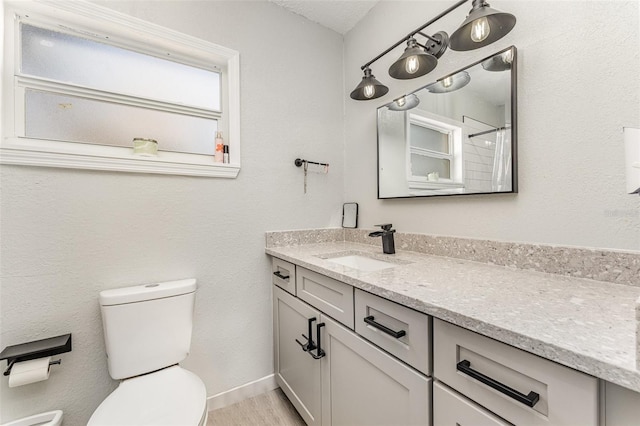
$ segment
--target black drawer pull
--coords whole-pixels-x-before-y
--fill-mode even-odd
[[[272,274],[279,278],[285,280],[289,280],[289,275],[284,276],[280,271],[276,271]]]
[[[325,326],[325,323],[321,323],[316,325],[316,335],[318,344],[317,345],[316,350],[317,348],[316,354],[313,354],[310,349],[308,353],[316,360],[322,358],[326,355],[325,351],[321,348],[321,328]]]
[[[305,343],[303,343],[296,339],[295,340],[301,347],[304,352],[307,352],[317,348],[316,347],[316,346],[312,339],[312,323],[316,321],[315,317],[311,318],[308,318],[308,331],[309,337],[308,337],[303,334],[302,333],[302,337],[306,339],[308,341]]]
[[[388,334],[397,339],[406,335],[406,331],[402,330],[398,331],[395,331],[385,326],[374,321],[374,316],[369,316],[364,318],[364,322],[373,327],[387,334]]]
[[[489,377],[477,371],[473,370],[470,366],[470,361],[466,360],[462,360],[457,365],[457,370],[483,383],[492,388],[517,401],[529,407],[534,407],[539,400],[539,394],[530,390],[529,395],[525,395],[512,388]]]

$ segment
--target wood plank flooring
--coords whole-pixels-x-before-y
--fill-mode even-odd
[[[240,402],[220,409],[209,412],[207,426],[246,426],[250,425],[269,426],[306,426],[303,420],[281,390],[279,388],[274,390]]]

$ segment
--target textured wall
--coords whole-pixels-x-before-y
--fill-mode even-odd
[[[85,424],[94,409],[116,385],[108,376],[97,296],[100,290],[156,281],[193,277],[199,280],[192,351],[184,365],[204,379],[209,396],[272,374],[271,304],[268,257],[263,253],[265,230],[337,226],[341,215],[343,124],[342,37],[268,2],[188,2],[115,2],[107,4],[116,10],[240,51],[241,57],[242,170],[236,180],[102,172],[9,166],[1,167],[1,276],[2,346],[69,332],[73,333],[73,352],[63,355],[63,365],[54,367],[50,380],[9,390],[6,379],[0,380],[1,422],[51,409],[64,409],[66,426]],[[293,160],[298,156],[332,163],[329,175],[310,175],[308,194],[303,194],[302,170],[294,167]]]
[[[391,222],[398,231],[513,241],[640,250],[640,197],[625,194],[623,126],[640,127],[640,69],[639,2],[616,1],[491,1],[493,7],[515,13],[518,21],[512,33],[492,45],[470,52],[447,51],[434,72],[415,80],[403,81],[390,79],[386,70],[402,51],[401,47],[372,65],[373,74],[391,89],[384,98],[366,102],[350,101],[348,94],[362,78],[360,66],[452,3],[439,1],[393,1],[379,3],[345,38],[345,89],[346,109],[345,170],[346,200],[360,203],[360,224],[364,227]],[[518,48],[519,195],[489,195],[403,200],[376,200],[376,107],[512,44]],[[431,32],[442,30],[452,33],[469,10],[466,5],[427,29]]]

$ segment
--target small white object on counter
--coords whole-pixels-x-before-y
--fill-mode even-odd
[[[627,192],[630,194],[640,194],[640,129],[625,127],[624,130],[625,155],[626,159],[626,170]]]
[[[640,369],[640,299],[639,297],[636,303],[636,366],[639,371]]]

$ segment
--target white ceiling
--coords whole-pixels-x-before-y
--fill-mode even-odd
[[[303,16],[310,20],[333,30],[341,34],[344,34],[354,27],[378,2],[380,0],[268,0],[292,12]]]

